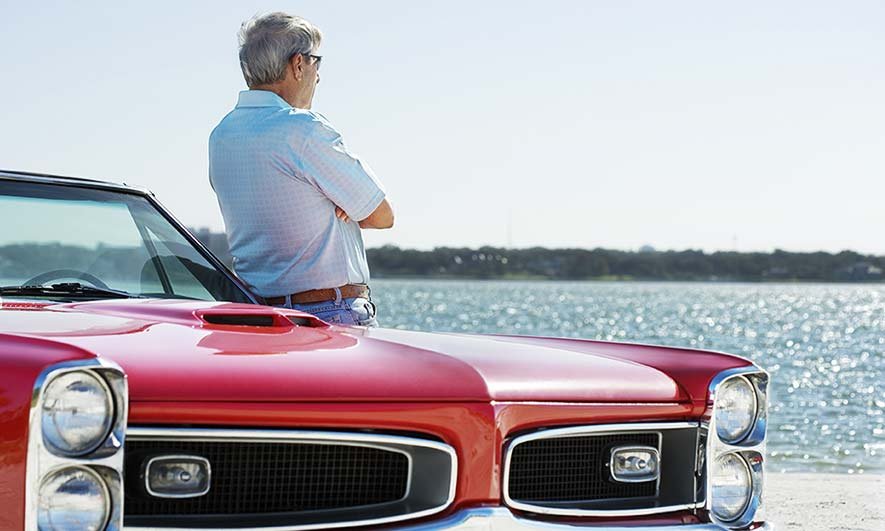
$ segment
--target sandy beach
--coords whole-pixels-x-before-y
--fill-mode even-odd
[[[832,530],[849,531],[885,531],[885,475],[799,474],[768,474],[767,479],[765,508],[768,520],[774,523],[779,531],[828,531]]]

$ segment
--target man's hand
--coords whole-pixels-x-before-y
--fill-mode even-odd
[[[349,217],[344,210],[337,206],[335,208],[335,213],[336,217],[346,223],[349,221]]]

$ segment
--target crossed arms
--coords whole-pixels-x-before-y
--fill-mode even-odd
[[[335,206],[335,214],[338,219],[346,223],[351,221],[351,214],[362,229],[387,229],[393,226],[394,216],[391,206],[384,196],[384,192],[371,169],[346,148],[339,132],[332,127],[321,115],[313,115],[312,129],[300,154],[301,177],[313,185]],[[365,212],[375,201],[377,197],[382,201],[370,212]]]
[[[369,216],[362,220],[358,221],[360,227],[366,229],[387,229],[392,227],[394,222],[394,214],[390,205],[385,197],[381,203]],[[336,217],[345,222],[349,222],[349,217],[342,208],[336,206],[335,211]]]

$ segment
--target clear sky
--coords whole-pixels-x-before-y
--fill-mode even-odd
[[[236,32],[241,21],[260,11],[285,10],[308,18],[323,30],[321,82],[314,103],[343,133],[350,147],[370,163],[385,185],[398,218],[394,229],[366,233],[367,246],[392,243],[406,247],[498,245],[634,249],[648,243],[659,249],[854,250],[885,255],[885,1],[867,1],[516,1],[252,2],[246,1],[2,2],[0,8],[0,167],[122,181],[147,186],[188,226],[224,227],[207,176],[207,136],[244,87],[237,59]]]

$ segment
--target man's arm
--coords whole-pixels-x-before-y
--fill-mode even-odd
[[[361,228],[387,229],[392,227],[394,223],[394,213],[387,199],[384,199],[380,205],[366,218],[358,222]],[[350,219],[344,210],[336,206],[335,212],[338,218],[345,222],[349,222]]]
[[[338,218],[346,222],[352,220],[358,222],[361,228],[390,228],[393,223],[393,212],[385,198],[385,193],[371,169],[356,156],[347,150],[339,133],[322,119],[317,118],[297,160],[300,167],[300,177],[312,184],[330,201]]]
[[[366,218],[358,222],[361,228],[372,229],[388,229],[392,227],[394,223],[394,213],[386,197],[379,206]]]
[[[380,205],[366,218],[358,222],[359,226],[362,228],[387,229],[392,227],[394,223],[394,214],[388,201],[385,198]],[[346,223],[351,219],[341,207],[335,206],[335,216]]]

